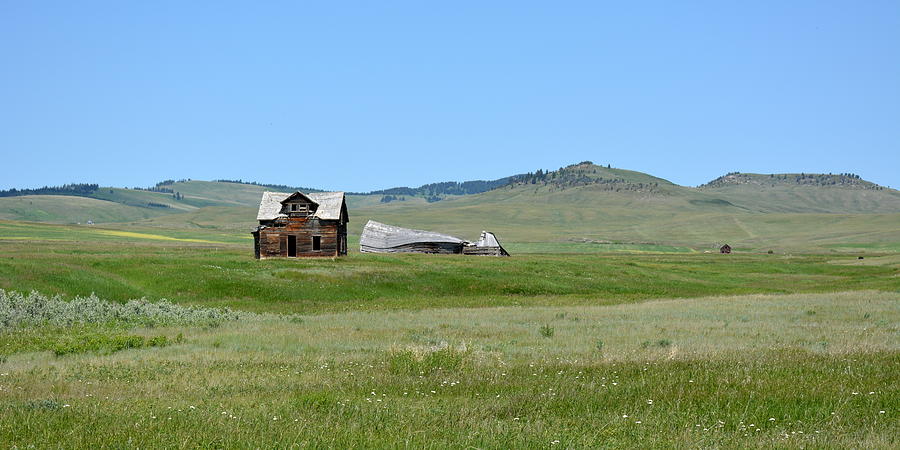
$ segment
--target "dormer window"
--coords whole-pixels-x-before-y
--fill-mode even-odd
[[[307,215],[313,211],[312,205],[305,203],[290,203],[285,205],[285,212],[289,213],[292,215]]]
[[[285,199],[281,201],[282,205],[280,213],[291,217],[310,217],[318,210],[318,204],[305,195],[299,192],[296,192]]]

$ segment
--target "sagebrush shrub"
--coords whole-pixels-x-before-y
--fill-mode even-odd
[[[389,359],[389,366],[392,373],[415,375],[428,375],[436,371],[454,372],[460,370],[469,351],[465,348],[454,348],[448,345],[444,345],[425,349],[421,348],[410,348],[391,351]]]
[[[69,326],[81,324],[115,324],[150,327],[155,326],[180,325],[215,326],[226,321],[243,320],[258,316],[252,313],[234,311],[227,308],[207,308],[176,305],[164,299],[157,302],[150,302],[145,299],[131,300],[125,303],[110,302],[102,300],[93,294],[87,297],[76,297],[68,301],[59,296],[49,297],[34,291],[26,295],[17,292],[0,289],[0,329],[30,326]]]
[[[539,330],[540,334],[544,337],[549,338],[553,336],[555,331],[553,327],[551,327],[548,325],[542,325]]]

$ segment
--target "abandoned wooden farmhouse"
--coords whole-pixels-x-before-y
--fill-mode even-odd
[[[255,258],[260,259],[279,257],[306,257],[347,255],[347,224],[349,220],[344,192],[302,193],[298,191],[293,193],[264,192],[260,204],[257,218],[259,225],[253,230]]]

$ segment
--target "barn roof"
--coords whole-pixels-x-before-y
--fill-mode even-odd
[[[314,212],[313,217],[326,220],[338,220],[340,219],[345,199],[344,192],[325,192],[304,194],[298,192],[292,193],[270,192],[267,191],[263,193],[258,212],[257,220],[272,220],[279,217],[286,217],[286,215],[281,213],[282,206],[282,202],[298,193],[318,204],[318,209]]]
[[[365,226],[360,239],[360,245],[365,247],[382,248],[386,249],[410,244],[426,242],[439,243],[448,243],[461,244],[467,242],[458,238],[440,233],[399,227],[385,224],[371,220],[369,220]]]
[[[477,241],[471,245],[477,248],[494,248],[498,249],[501,256],[509,256],[509,254],[502,246],[494,233],[486,231],[482,231],[479,241]]]

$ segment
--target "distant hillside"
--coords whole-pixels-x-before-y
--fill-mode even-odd
[[[239,179],[235,180],[221,179],[217,179],[212,182],[230,183],[237,184],[243,184],[262,187],[272,191],[287,192],[294,192],[298,191],[303,192],[323,192],[323,190],[314,188],[293,186],[274,184],[265,184],[254,181],[250,182],[246,182]],[[157,185],[174,184],[175,180],[167,180]],[[185,180],[181,180],[183,183]]]
[[[805,186],[828,187],[832,186],[856,188],[874,190],[882,190],[886,188],[862,179],[858,175],[850,173],[834,174],[807,174],[803,173],[795,174],[760,174],[732,172],[700,186],[700,188],[715,188],[738,185],[751,185],[767,187],[786,186]]]
[[[859,175],[847,173],[843,174],[748,174],[734,172],[718,178],[698,188],[699,192],[715,196],[757,212],[830,213],[889,213],[900,212],[900,192],[862,179]]]
[[[477,180],[461,182],[452,181],[426,184],[417,188],[403,187],[398,187],[367,192],[352,192],[351,195],[363,196],[370,195],[381,195],[381,203],[388,203],[392,201],[406,201],[408,197],[421,197],[430,202],[439,201],[449,196],[473,195],[489,191],[508,184],[521,175],[516,175],[493,180]]]
[[[179,211],[164,207],[137,207],[115,202],[79,196],[45,195],[30,195],[26,196],[4,197],[0,199],[0,220],[11,220],[54,223],[86,223],[91,220],[96,223],[125,222],[137,221],[164,215],[173,215]]]
[[[554,171],[540,169],[536,171],[487,181],[481,180],[462,182],[447,182],[426,184],[417,188],[400,187],[361,193],[351,193],[355,195],[382,195],[381,203],[387,203],[394,201],[406,201],[408,197],[421,197],[430,202],[440,201],[448,197],[479,194],[501,188],[513,189],[517,186],[530,185],[552,186],[559,189],[565,189],[580,186],[594,185],[597,189],[617,192],[626,191],[657,192],[664,191],[666,186],[674,186],[671,182],[639,172],[594,165],[591,161],[586,161],[562,167]]]
[[[80,196],[90,196],[100,187],[96,184],[67,184],[60,186],[45,186],[41,188],[31,189],[18,189],[0,190],[0,197],[10,197],[32,195],[57,195]]]
[[[541,171],[516,178],[510,185],[479,194],[456,197],[438,203],[407,205],[401,203],[357,205],[350,217],[363,217],[362,222],[351,222],[351,230],[358,233],[365,219],[442,232],[463,237],[475,237],[482,229],[496,232],[503,239],[519,242],[556,242],[601,250],[612,243],[657,244],[710,249],[727,242],[739,249],[813,249],[817,250],[863,248],[900,251],[900,192],[890,189],[867,189],[864,180],[846,176],[845,185],[820,186],[783,181],[775,184],[731,182],[742,177],[727,178],[714,187],[694,188],[681,186],[644,173],[599,166],[586,162],[547,172]],[[811,175],[804,175],[799,179],[806,184]]]
[[[513,176],[506,188],[513,189],[522,186],[533,185],[550,186],[560,190],[582,186],[592,186],[593,190],[620,192],[624,191],[645,192],[663,192],[676,185],[667,180],[639,172],[596,165],[589,161],[586,161],[561,168],[555,171],[545,171],[539,170],[535,173]]]
[[[727,242],[738,250],[795,249],[822,251],[862,249],[900,252],[900,192],[868,182],[855,174],[728,174],[698,188],[680,186],[645,173],[597,165],[587,161],[550,171],[541,170],[485,182],[435,183],[408,191],[387,190],[348,195],[351,235],[358,235],[367,219],[403,226],[444,232],[464,238],[475,238],[482,229],[496,232],[505,242],[546,242],[598,251],[623,243],[644,248],[672,247],[710,249]],[[29,195],[0,198],[0,219],[64,223],[130,222],[149,227],[204,230],[243,234],[254,225],[256,208],[264,190],[293,190],[289,187],[230,181],[167,180],[147,189],[97,188],[85,196],[57,195]]]

